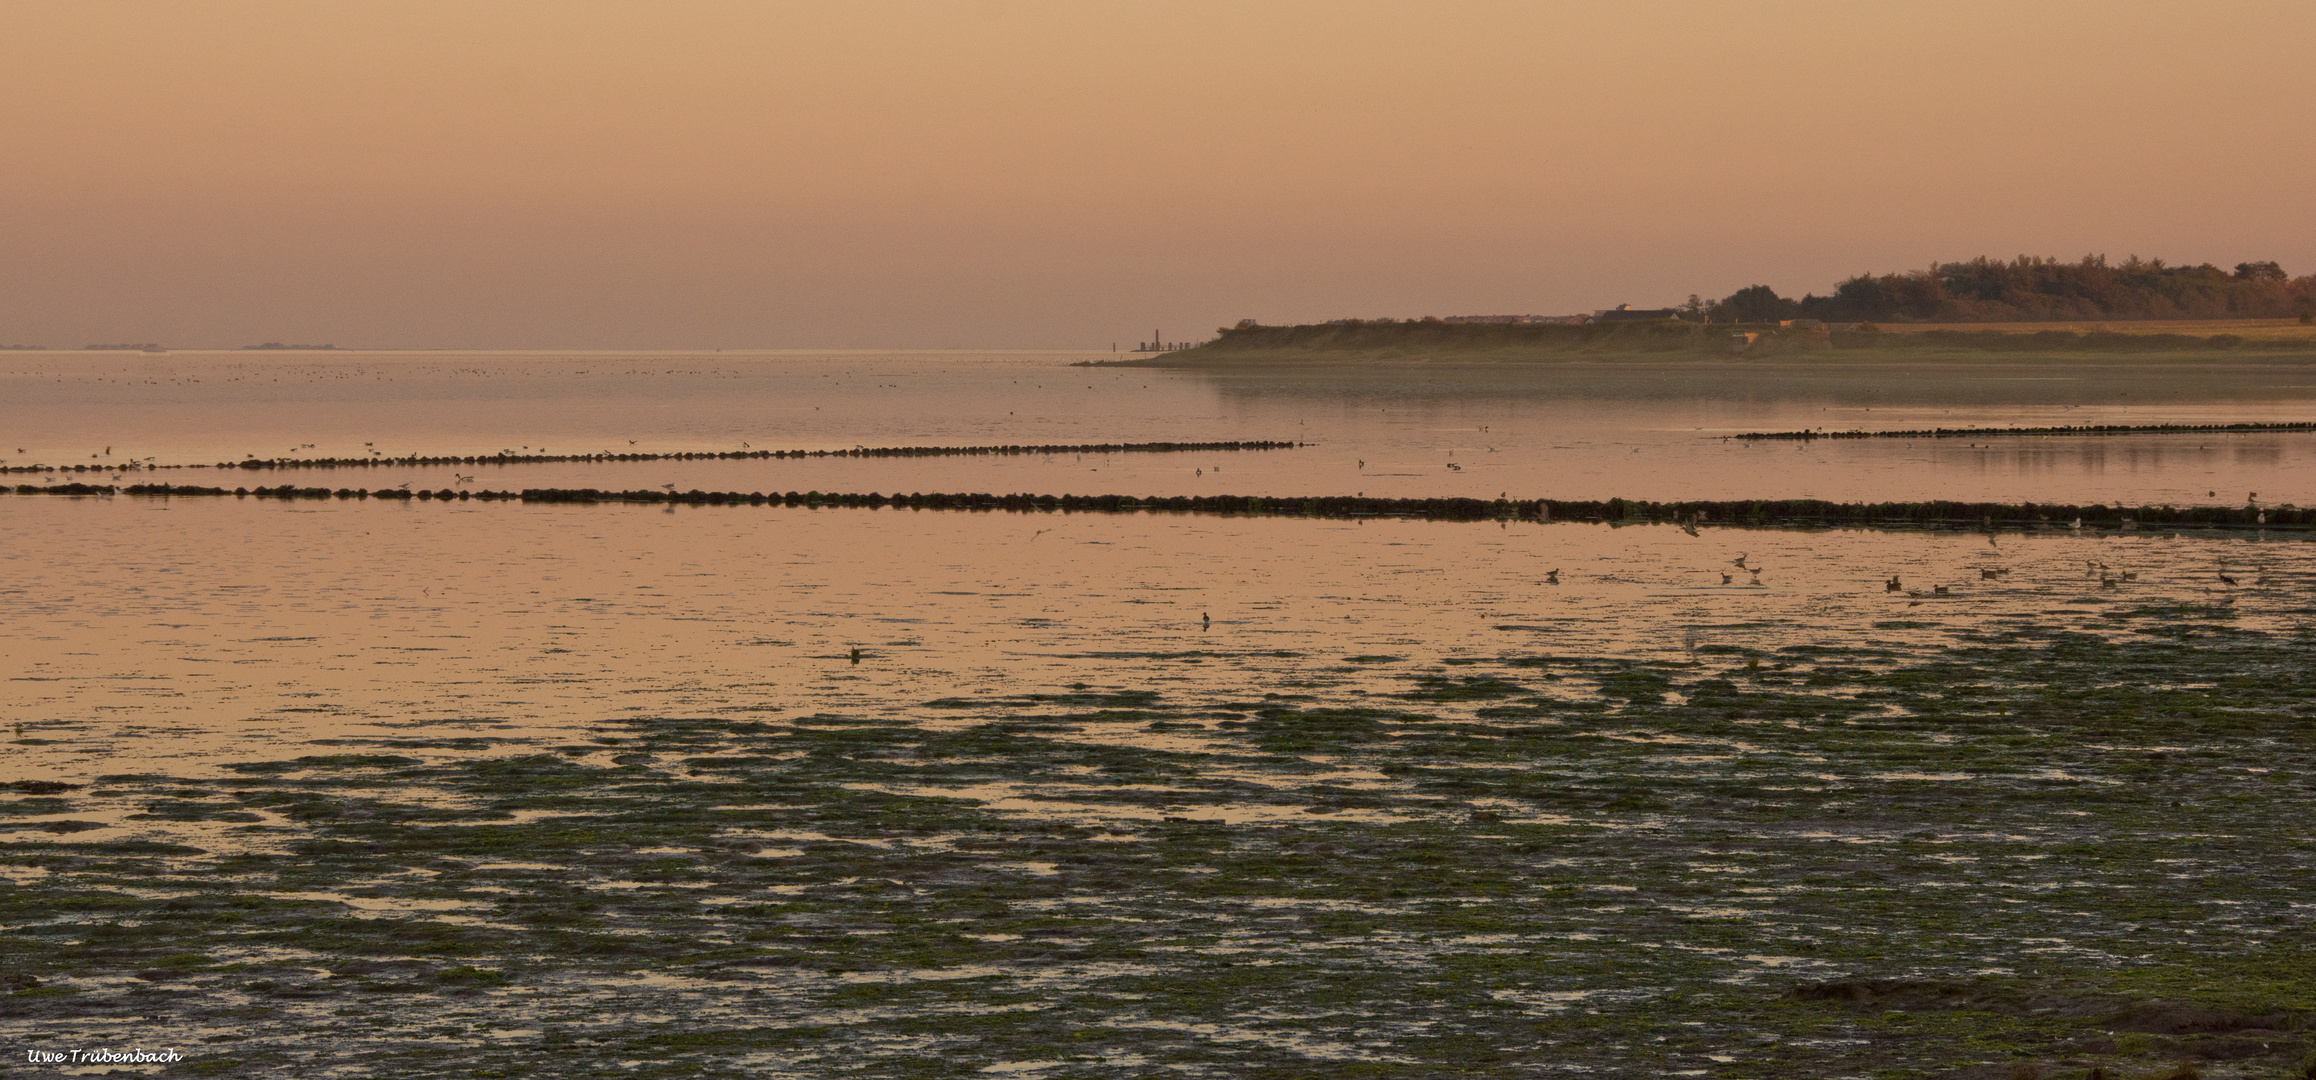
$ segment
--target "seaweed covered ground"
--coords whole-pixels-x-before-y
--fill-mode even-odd
[[[2279,632],[2240,627],[2231,607],[2162,602],[1993,626],[1932,646],[1697,647],[1665,662],[1529,653],[1516,626],[1496,656],[1301,656],[1307,678],[1181,697],[1168,672],[1221,659],[1206,651],[1106,656],[1107,681],[923,702],[906,721],[770,708],[756,717],[618,714],[564,745],[506,745],[487,738],[350,738],[293,760],[242,762],[208,778],[114,774],[83,785],[19,780],[0,804],[0,1019],[7,1075],[52,1075],[22,1051],[173,1046],[185,1060],[147,1072],[216,1076],[1537,1076],[2289,1076],[2316,1044],[2316,868],[2307,828],[2316,804],[2316,646],[2303,608]]]

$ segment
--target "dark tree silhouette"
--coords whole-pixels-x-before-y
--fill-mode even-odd
[[[1779,296],[1770,286],[1757,284],[1740,289],[1727,298],[1715,304],[1711,310],[1713,320],[1719,322],[1765,323],[1793,318],[1801,313],[1801,305],[1797,301]]]
[[[2103,256],[2088,256],[2076,263],[2024,256],[2007,262],[1982,257],[1965,262],[1933,264],[1928,270],[1901,274],[1860,274],[1839,283],[1831,296],[1806,295],[1798,304],[1800,315],[1834,321],[2058,321],[2092,319],[2203,319],[2288,317],[2316,310],[2316,276],[2293,279],[2274,261],[2239,263],[2232,274],[2213,265],[2167,266],[2162,260],[2133,257],[2114,265]]]

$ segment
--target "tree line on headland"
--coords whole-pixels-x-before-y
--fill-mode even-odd
[[[1827,296],[1781,297],[1768,285],[1752,285],[1711,303],[1692,296],[1686,314],[1713,322],[1773,322],[1802,317],[1834,322],[2020,322],[2093,320],[2278,318],[2316,314],[2316,274],[2293,279],[2274,261],[2238,263],[2231,272],[2208,263],[2182,267],[2134,257],[2113,265],[2102,255],[2071,262],[2028,256],[2006,261],[1981,257],[1964,262],[1934,263],[1925,270],[1880,275],[1860,274],[1844,280]]]
[[[2238,263],[2231,272],[2212,265],[2175,266],[2134,256],[2118,264],[2096,255],[2074,262],[2025,256],[2007,262],[1983,257],[1906,273],[1857,275],[1839,283],[1829,296],[1782,297],[1770,285],[1751,285],[1713,302],[1694,295],[1680,308],[1599,312],[1592,317],[1348,318],[1282,327],[1244,320],[1195,349],[1169,357],[1123,361],[1126,366],[1189,366],[1248,358],[1330,361],[1361,354],[1380,360],[1489,355],[1508,360],[1614,353],[1765,355],[1822,350],[1898,350],[2075,353],[2305,353],[2316,349],[2316,336],[2129,332],[2111,326],[2017,332],[1927,326],[1917,332],[1883,333],[1885,325],[2110,321],[2211,321],[2290,318],[2316,325],[2316,275],[2293,278],[2275,261]]]

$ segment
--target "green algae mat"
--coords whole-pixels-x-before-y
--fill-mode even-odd
[[[0,1072],[58,1076],[29,1052],[170,1047],[183,1060],[133,1069],[165,1076],[1421,1077],[1636,1076],[2300,1076],[2315,1008],[2316,639],[2238,629],[2225,608],[2155,607],[2106,615],[2129,633],[2101,636],[2022,625],[1937,647],[1704,648],[1679,665],[1517,653],[1447,664],[1416,656],[1305,657],[1310,668],[1395,672],[1395,692],[1322,700],[1294,686],[1250,687],[1237,699],[1175,700],[1165,672],[1201,654],[1106,657],[1120,684],[924,702],[912,724],[825,714],[619,719],[559,747],[420,738],[350,740],[325,755],[238,764],[203,778],[116,774],[82,786],[17,780],[0,806]]]

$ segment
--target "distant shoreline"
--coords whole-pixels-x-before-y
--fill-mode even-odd
[[[2291,319],[2130,323],[2112,320],[2072,324],[2001,324],[2000,329],[1966,324],[1828,325],[1802,319],[1780,324],[1710,324],[1667,319],[1582,325],[1448,323],[1441,321],[1355,321],[1287,326],[1240,325],[1193,349],[1111,361],[1086,361],[1080,366],[1194,368],[1306,364],[1561,363],[1577,361],[1790,360],[1861,361],[1889,360],[2182,361],[2316,362],[2316,327]]]

